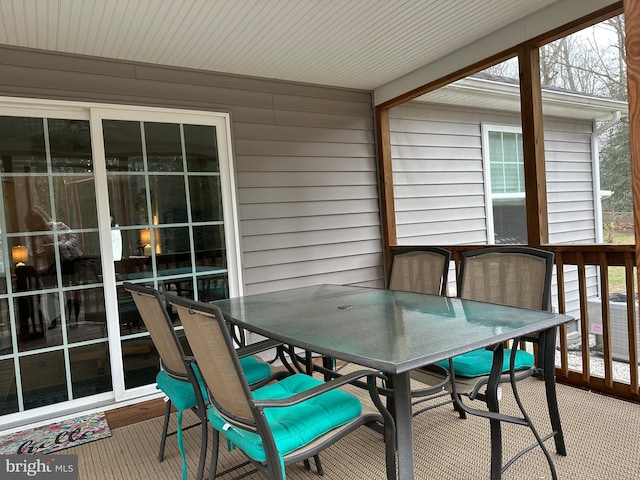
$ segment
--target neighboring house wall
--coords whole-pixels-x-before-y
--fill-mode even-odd
[[[390,123],[398,245],[435,245],[488,243],[482,144],[482,124],[520,127],[519,114],[412,102],[392,109],[390,113]],[[549,243],[596,243],[591,152],[592,122],[554,118],[545,118],[545,143],[549,230]],[[574,312],[580,309],[576,271],[567,267],[566,276],[567,308]],[[589,292],[596,295],[596,277],[594,269],[588,277]]]
[[[248,294],[313,284],[328,283],[383,286],[382,246],[371,94],[367,92],[313,86],[92,58],[0,47],[0,95],[155,106],[230,112],[237,179],[245,290]]]

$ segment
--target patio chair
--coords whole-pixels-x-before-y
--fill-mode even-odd
[[[216,476],[219,435],[223,435],[229,444],[243,452],[259,472],[270,480],[285,480],[285,466],[317,456],[319,452],[362,425],[384,424],[388,479],[395,478],[395,429],[393,420],[378,396],[375,383],[379,373],[369,370],[362,370],[325,383],[306,374],[297,373],[270,385],[251,391],[233,344],[222,313],[215,305],[198,302],[181,297],[168,297],[167,301],[176,308],[194,355],[188,365],[194,367],[191,379],[195,382],[195,373],[200,372],[207,387],[209,402],[206,415],[214,430],[210,476],[211,480]],[[367,377],[371,398],[380,411],[365,409],[357,397],[337,388],[357,379]]]
[[[541,336],[537,334],[516,340],[510,349],[504,348],[502,364],[498,363],[494,351],[505,346],[497,345],[492,349],[477,350],[437,363],[439,367],[450,370],[453,381],[451,388],[454,404],[462,419],[468,412],[485,416],[491,419],[492,449],[492,471],[502,471],[500,420],[529,426],[548,459],[553,473],[556,472],[543,442],[551,437],[555,437],[557,453],[566,455],[555,390],[555,367],[553,359],[545,358],[545,352],[553,352],[553,347],[546,349]],[[528,247],[493,247],[462,253],[458,280],[458,296],[462,298],[538,310],[548,310],[549,306],[554,254],[550,252]],[[520,402],[514,382],[533,375],[545,379],[548,408],[553,432],[542,440],[537,433]],[[498,398],[493,396],[494,386],[488,386],[491,369],[499,369],[503,374],[498,383],[510,382],[524,418],[520,419],[499,414]],[[430,366],[418,369],[417,379],[431,384],[439,377]],[[463,403],[461,394],[472,400],[482,400],[487,404],[489,414],[470,408]],[[519,341],[529,341],[538,345],[539,358],[536,366],[534,355],[518,348]],[[517,372],[512,379],[509,373],[512,364]],[[506,468],[524,452],[521,452],[504,467]]]
[[[436,247],[414,247],[392,251],[388,289],[429,294],[446,295],[447,280],[451,256],[450,251]]]
[[[206,457],[208,429],[203,406],[206,400],[206,390],[201,383],[200,388],[194,389],[189,379],[189,374],[183,360],[185,354],[177,334],[167,311],[161,294],[155,289],[143,285],[124,282],[124,289],[131,294],[140,315],[159,354],[162,368],[156,378],[157,386],[166,396],[165,415],[158,456],[158,461],[163,462],[167,436],[177,435],[178,445],[183,461],[182,479],[186,479],[186,461],[182,436],[183,431],[201,425],[201,450],[197,478],[202,479]],[[263,362],[252,356],[247,356],[239,360],[250,385],[257,387],[287,375],[286,372],[275,370],[267,363]],[[182,427],[182,415],[185,410],[193,410],[201,421],[186,427]],[[168,432],[168,428],[172,405],[177,409],[177,431]],[[248,348],[245,353],[256,353],[261,348],[265,349],[273,347],[273,341]]]
[[[445,295],[447,290],[447,281],[451,258],[451,254],[448,250],[437,247],[413,247],[392,251],[388,289],[393,290],[439,295]],[[445,389],[450,383],[449,373],[447,369],[439,368],[443,379],[427,388],[412,389],[412,397],[420,399],[413,402],[414,406],[448,394]],[[428,410],[451,402],[447,401],[436,404],[431,404],[425,408],[414,412],[414,416]],[[391,395],[388,384],[387,388],[383,388],[381,393]]]

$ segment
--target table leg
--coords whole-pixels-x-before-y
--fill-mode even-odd
[[[555,433],[554,439],[557,453],[562,456],[566,456],[567,452],[562,428],[557,400],[555,376],[555,355],[556,333],[556,327],[555,327],[539,333],[539,341],[540,349],[539,353],[543,359],[542,363],[544,376],[546,395],[550,420],[552,429]]]
[[[414,455],[413,432],[413,420],[411,404],[411,398],[410,381],[409,372],[392,375],[392,379],[394,395],[394,405],[396,426],[398,463],[398,476],[399,480],[414,480]]]

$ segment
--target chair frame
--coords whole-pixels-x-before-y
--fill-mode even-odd
[[[551,332],[521,337],[513,340],[510,358],[510,371],[508,375],[502,374],[504,349],[505,345],[499,344],[491,347],[494,353],[490,376],[472,378],[465,384],[475,384],[471,391],[464,394],[472,400],[479,399],[486,403],[489,411],[475,409],[464,404],[458,389],[459,382],[455,376],[453,359],[449,359],[450,372],[452,379],[452,397],[456,409],[462,418],[469,413],[489,419],[491,432],[491,479],[500,478],[502,473],[514,462],[523,455],[537,446],[541,448],[548,462],[553,479],[558,477],[550,455],[543,442],[552,437],[555,441],[556,450],[559,455],[566,456],[567,452],[560,420],[555,384],[554,352],[556,332],[554,328]],[[545,261],[544,284],[539,310],[548,310],[550,305],[552,276],[554,261],[554,253],[547,251],[525,246],[506,246],[502,247],[491,247],[462,253],[458,281],[458,297],[465,298],[466,273],[471,259],[489,254],[507,254],[526,255],[539,258]],[[523,406],[516,385],[517,381],[532,376],[544,379],[549,416],[553,432],[543,438],[538,433]],[[503,467],[502,460],[501,421],[529,427],[537,442],[514,455]],[[537,366],[521,372],[515,372],[514,368],[517,346],[522,341],[529,341],[538,344]],[[499,413],[498,385],[506,382],[510,383],[517,404],[523,417],[518,417]],[[480,393],[481,386],[487,386],[484,394]]]
[[[182,432],[201,425],[201,445],[197,477],[198,480],[203,479],[208,439],[208,422],[206,418],[206,403],[199,387],[194,386],[191,375],[192,369],[187,367],[184,363],[186,356],[165,305],[167,296],[163,296],[158,290],[145,285],[126,282],[122,285],[126,291],[131,294],[138,309],[141,317],[160,354],[160,350],[156,342],[162,342],[159,338],[154,338],[155,327],[166,328],[166,332],[174,342],[163,342],[166,347],[177,349],[172,354],[179,357],[179,364],[183,369],[169,367],[162,354],[160,357],[162,369],[174,379],[188,383],[195,389],[196,405],[192,409],[200,421],[182,428]],[[158,454],[158,461],[163,462],[167,437],[179,434],[177,430],[169,432],[169,424],[172,406],[172,400],[167,397],[160,444]],[[162,315],[162,321],[157,320],[160,324],[153,323],[155,319],[147,318],[141,311],[136,300],[137,296],[155,299],[154,305]],[[240,357],[250,356],[273,347],[278,347],[279,343],[268,340],[239,348]],[[257,383],[251,385],[252,388],[258,388],[274,380],[288,376],[287,372],[276,371]],[[237,332],[229,326],[229,330],[237,339]]]
[[[371,399],[380,412],[364,412],[356,419],[323,435],[309,444],[284,456],[283,465],[304,461],[312,456],[316,457],[320,452],[360,426],[379,424],[384,425],[385,454],[388,480],[396,477],[395,451],[395,423],[392,416],[384,406],[377,392],[376,381],[382,374],[371,370],[359,370],[287,398],[275,400],[255,400],[252,395],[243,373],[228,330],[223,328],[213,329],[208,332],[202,332],[195,324],[191,328],[189,315],[201,315],[222,326],[226,321],[220,309],[214,305],[195,301],[182,297],[172,297],[167,299],[168,303],[176,308],[188,338],[193,327],[192,335],[202,336],[207,334],[222,335],[235,370],[235,376],[240,382],[244,395],[244,400],[238,399],[241,403],[248,405],[252,418],[240,416],[236,413],[227,411],[217,400],[207,382],[206,371],[201,371],[205,382],[208,386],[210,404],[230,423],[238,427],[247,429],[261,436],[267,459],[265,463],[256,461],[247,456],[256,469],[266,477],[275,480],[283,480],[284,476],[277,448],[264,412],[264,408],[280,408],[294,405],[366,377]],[[217,455],[220,442],[218,430],[214,430],[210,476],[212,480],[216,475]],[[194,357],[186,359],[187,366],[191,367],[198,362],[198,352],[194,350]],[[196,381],[193,371],[191,371],[192,382]]]
[[[156,290],[144,285],[126,282],[122,285],[126,291],[131,294],[138,308],[141,317],[160,355],[161,366],[172,378],[192,384],[188,370],[185,366],[183,371],[169,367],[165,361],[156,342],[161,340],[153,338],[157,328],[166,328],[166,332],[173,340],[174,346],[169,342],[163,344],[170,348],[176,347],[175,354],[182,360],[185,356],[183,349],[164,304],[161,293]],[[197,404],[192,410],[198,417],[199,421],[180,430],[185,431],[201,425],[201,445],[197,479],[203,479],[208,439],[208,432],[205,412],[203,408],[205,401],[199,388],[194,388]],[[158,454],[158,461],[163,462],[167,437],[179,434],[177,430],[170,432],[168,430],[172,406],[172,400],[167,397],[160,444]],[[158,319],[159,324],[154,323],[154,320],[145,316],[138,306],[137,297],[146,297],[155,299],[162,314],[162,320]]]

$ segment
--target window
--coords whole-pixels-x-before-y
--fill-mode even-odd
[[[488,238],[490,243],[501,244],[527,244],[525,196],[523,152],[521,129],[514,127],[483,125],[483,153],[486,176],[487,220]]]

